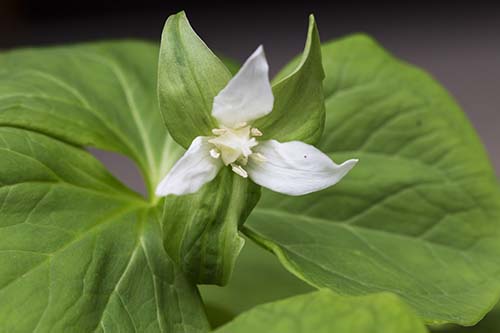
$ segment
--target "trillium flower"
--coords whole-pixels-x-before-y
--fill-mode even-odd
[[[250,178],[253,182],[277,192],[294,196],[306,194],[324,189],[333,185],[342,179],[353,167],[358,162],[355,158],[338,165],[314,146],[298,141],[293,141],[281,143],[275,140],[258,140],[263,134],[259,129],[252,126],[252,122],[269,114],[273,110],[274,99],[268,73],[269,69],[262,46],[259,46],[255,52],[250,56],[238,72],[213,100],[212,115],[219,123],[218,128],[211,129],[213,136],[197,136],[187,150],[157,187],[156,192],[157,196],[176,195],[183,195],[197,192],[205,184],[213,180],[223,167],[230,167],[234,173],[245,178]]]

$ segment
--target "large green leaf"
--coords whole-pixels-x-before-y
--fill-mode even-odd
[[[412,310],[394,295],[387,293],[355,297],[338,296],[328,290],[316,291],[316,292],[262,305],[242,314],[233,321],[215,331],[221,333],[243,333],[247,332],[278,333],[325,333],[338,332],[361,333],[369,332],[378,333],[424,333],[428,331]]]
[[[497,302],[500,291],[500,194],[497,181],[481,143],[465,116],[450,96],[427,73],[396,60],[368,37],[355,36],[325,44],[322,50],[326,75],[325,86],[327,117],[325,131],[319,147],[340,162],[349,158],[359,158],[360,162],[340,184],[322,192],[298,198],[286,197],[266,192],[260,205],[252,214],[246,225],[247,235],[276,253],[284,265],[293,273],[316,287],[327,287],[343,294],[358,295],[381,291],[391,291],[399,295],[415,308],[429,323],[450,322],[469,325],[478,321]]]
[[[147,200],[127,189],[112,177],[81,145],[116,151],[132,158],[140,167],[150,192],[183,151],[167,135],[160,118],[156,100],[156,67],[158,47],[138,42],[115,42],[43,49],[28,49],[0,54],[0,332],[86,332],[93,331],[188,332],[205,332],[208,326],[196,287],[191,284],[165,250],[163,244],[170,236],[162,232],[163,205],[154,195]]]
[[[89,44],[71,47],[56,47],[44,49],[27,49],[5,53],[0,56],[0,124],[24,128],[40,132],[77,145],[89,146],[121,153],[133,159],[141,169],[150,195],[166,172],[180,156],[182,149],[168,136],[159,116],[156,93],[156,75],[158,47],[149,43],[135,42],[114,42]],[[151,194],[151,200],[156,200]]]
[[[0,130],[0,215],[0,332],[85,332],[94,331],[187,332],[204,332],[207,328],[204,312],[195,287],[189,284],[170,259],[163,248],[158,211],[114,180],[90,154],[78,148],[32,131],[2,126]]]
[[[433,327],[430,332],[437,333],[487,333],[500,332],[500,308],[497,306],[483,318],[480,322],[475,325],[471,327],[464,327],[450,324],[442,325],[439,327]]]

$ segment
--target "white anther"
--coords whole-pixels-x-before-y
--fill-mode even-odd
[[[263,155],[259,153],[254,153],[249,156],[255,160],[255,161],[259,162],[263,162],[267,161],[267,158]]]
[[[231,163],[232,171],[234,172],[240,176],[244,178],[246,178],[248,177],[248,173],[239,165],[233,163],[232,165]]]
[[[246,166],[248,163],[248,157],[246,156],[242,156],[236,161],[242,166]]]
[[[253,136],[257,136],[259,137],[263,135],[263,134],[259,129],[255,128],[251,128],[251,135]]]
[[[214,128],[216,129],[212,129],[212,133],[215,135],[219,136],[225,134],[227,131],[227,129],[221,128]]]
[[[247,126],[248,125],[247,122],[239,122],[241,123],[236,123],[234,127],[234,129],[239,129]]]
[[[220,157],[221,153],[216,149],[211,149],[210,152],[211,157],[215,159],[218,159]]]

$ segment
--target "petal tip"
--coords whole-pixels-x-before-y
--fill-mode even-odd
[[[258,57],[264,54],[264,47],[261,43],[253,52],[248,59],[252,59],[256,57]]]
[[[265,53],[264,47],[261,43],[250,56],[245,63],[257,60],[263,61],[267,67],[268,65]]]
[[[359,159],[351,159],[346,161],[341,164],[341,167],[346,167],[347,171],[351,170],[359,161]]]

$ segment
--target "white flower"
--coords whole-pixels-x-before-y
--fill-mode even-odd
[[[165,196],[169,194],[182,195],[196,192],[205,184],[215,178],[222,167],[228,166],[237,174],[271,190],[290,195],[301,195],[321,190],[335,184],[358,162],[354,158],[339,165],[335,164],[331,159],[316,148],[303,142],[295,141],[281,143],[275,140],[258,141],[263,133],[251,125],[252,121],[265,116],[272,111],[274,100],[268,74],[268,65],[261,45],[248,59],[239,71],[213,100],[212,116],[219,122],[219,127],[212,130],[213,136],[197,136],[188,149],[157,187],[156,192],[157,196]]]

